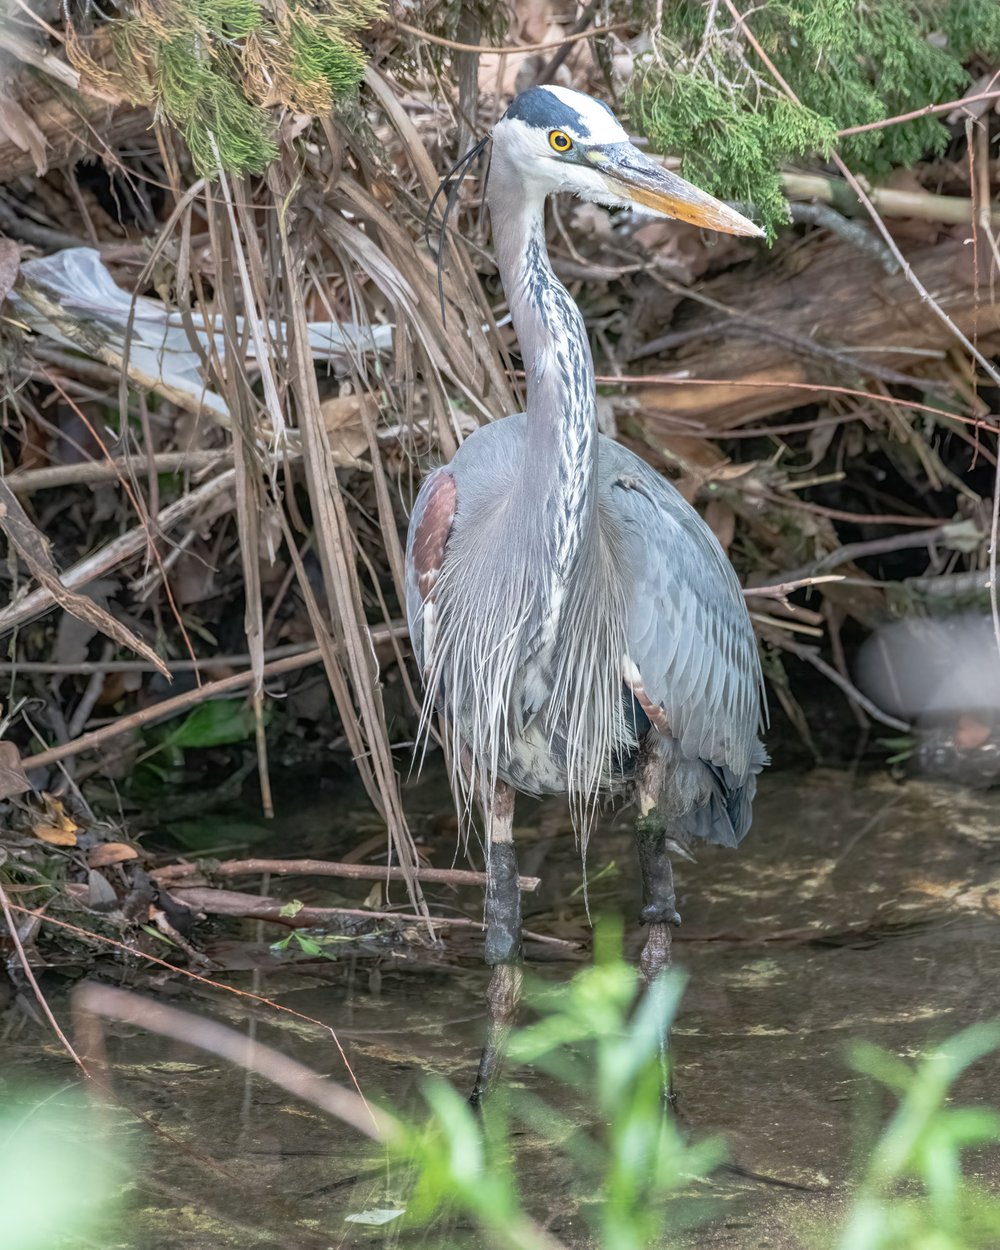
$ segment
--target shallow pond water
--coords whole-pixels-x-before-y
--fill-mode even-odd
[[[696,865],[677,865],[678,907],[685,920],[673,952],[689,978],[673,1041],[681,1119],[692,1137],[722,1134],[732,1160],[750,1175],[721,1174],[700,1188],[713,1205],[710,1222],[672,1245],[786,1250],[817,1245],[843,1208],[855,1155],[854,1124],[861,1086],[844,1061],[848,1041],[865,1038],[905,1057],[975,1021],[996,1015],[1000,982],[1000,826],[996,796],[918,782],[816,771],[805,777],[773,773],[762,787],[754,829],[738,853],[703,847]],[[406,1180],[356,1134],[264,1082],[195,1049],[130,1026],[108,1025],[105,1043],[120,1105],[113,1110],[116,1139],[135,1165],[123,1222],[98,1243],[107,1250],[216,1250],[410,1245],[479,1247],[474,1231],[454,1220],[423,1232],[352,1224],[345,1217],[404,1200]],[[208,950],[225,970],[211,974],[334,1027],[362,1089],[402,1112],[417,1112],[424,1075],[442,1074],[464,1091],[471,1083],[480,1039],[486,972],[479,966],[470,930],[456,930],[443,956],[408,945],[347,944],[337,960],[278,961],[267,950],[277,930],[245,926],[240,943],[218,925]],[[590,945],[579,858],[561,807],[523,803],[515,819],[522,872],[542,877],[542,889],[525,898],[527,928]],[[136,985],[140,991],[247,1032],[336,1080],[345,1080],[344,1064],[328,1034],[298,1018],[164,974]],[[548,1168],[545,1123],[516,1137],[520,1173],[531,1212],[569,1247],[592,1245],[572,1177]],[[593,835],[588,858],[591,915],[636,913],[636,885],[627,815],[607,816]],[[339,858],[364,839],[344,809],[319,798],[278,823],[268,852]],[[74,1070],[47,1033],[26,1022],[10,1027],[0,1055],[0,1088],[14,1090],[29,1080],[73,1084]],[[359,905],[368,883],[288,880],[268,885],[280,897]],[[529,943],[528,960],[546,980],[567,979],[590,952]],[[958,1092],[966,1101],[998,1100],[998,1063],[989,1059],[972,1070]],[[573,1094],[536,1072],[516,1077],[572,1118],[586,1116]],[[479,916],[476,891],[427,890],[433,907]],[[417,827],[433,828],[441,791],[432,784],[412,794]],[[432,861],[442,867],[453,857],[452,835],[438,831]],[[629,952],[637,952],[642,932],[628,929]],[[69,1004],[55,996],[55,1010],[66,1019]]]

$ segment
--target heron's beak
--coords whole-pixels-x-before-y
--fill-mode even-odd
[[[764,231],[739,213],[651,160],[630,143],[617,143],[586,149],[585,156],[605,178],[610,192],[621,201],[643,205],[668,217],[702,227],[740,236],[764,237]]]

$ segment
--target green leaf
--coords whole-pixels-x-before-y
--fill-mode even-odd
[[[167,743],[175,747],[186,748],[201,748],[231,744],[243,741],[254,734],[255,728],[253,709],[242,699],[208,701],[198,706],[168,735]]]

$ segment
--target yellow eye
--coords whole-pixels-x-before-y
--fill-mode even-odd
[[[560,130],[554,130],[549,133],[549,141],[550,145],[556,152],[563,153],[567,152],[572,148],[573,144],[569,135]]]

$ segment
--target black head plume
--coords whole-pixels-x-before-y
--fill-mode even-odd
[[[458,199],[463,181],[476,160],[486,147],[491,137],[487,134],[458,159],[441,181],[429,205],[424,224],[424,238],[437,263],[437,281],[442,320],[446,326],[446,311],[443,278],[443,266],[449,219]],[[439,229],[440,246],[435,249],[430,239],[433,213],[441,196],[445,196],[445,205]]]

